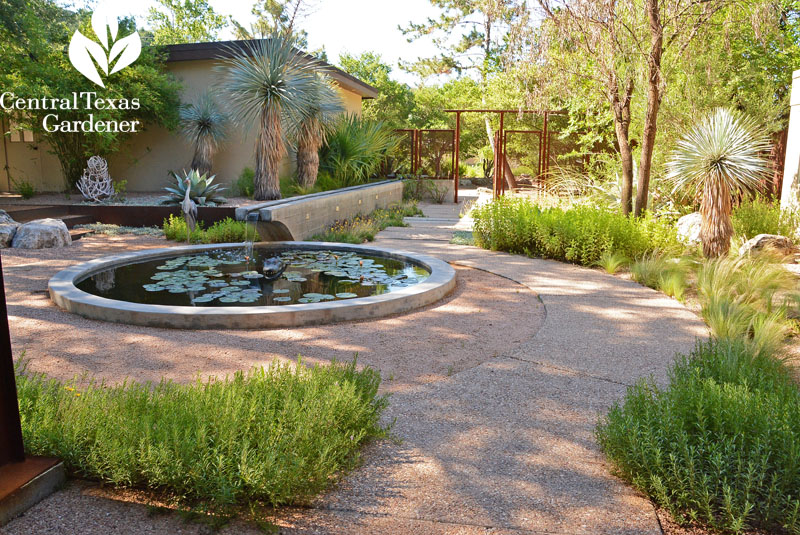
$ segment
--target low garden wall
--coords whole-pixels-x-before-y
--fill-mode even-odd
[[[402,202],[403,186],[402,181],[390,180],[331,191],[266,202],[258,205],[236,208],[236,220],[253,221],[257,226],[263,240],[303,240],[322,232],[337,221],[352,218],[358,215],[366,215],[379,208],[385,208],[392,204]]]

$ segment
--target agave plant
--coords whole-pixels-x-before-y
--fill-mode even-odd
[[[291,37],[283,35],[274,35],[269,38],[248,43],[244,52],[235,49],[232,57],[222,67],[221,87],[234,110],[232,121],[245,128],[257,125],[254,199],[259,200],[281,199],[279,177],[280,162],[287,152],[284,137],[284,126],[290,117],[292,123],[298,123],[308,116],[314,102],[317,72],[313,64],[305,60],[294,47]]]
[[[669,164],[668,178],[675,184],[673,192],[689,186],[694,186],[702,191],[701,209],[702,223],[700,236],[705,257],[714,258],[727,254],[733,232],[731,217],[732,193],[740,191],[755,191],[760,187],[761,181],[767,176],[768,164],[762,155],[768,153],[770,146],[768,138],[759,130],[754,120],[734,111],[719,107],[703,119],[683,138],[679,141]]]
[[[340,95],[326,75],[318,75],[312,88],[313,96],[313,101],[306,114],[290,126],[292,137],[296,143],[297,183],[304,189],[312,188],[316,182],[319,169],[319,151],[327,139],[328,135],[333,129],[337,115],[343,113],[344,109]]]
[[[212,184],[216,176],[208,177],[207,173],[201,175],[197,170],[193,169],[188,172],[184,172],[184,176],[182,177],[176,173],[170,172],[176,183],[176,187],[166,187],[163,189],[169,193],[164,202],[166,204],[177,203],[181,203],[185,196],[187,187],[186,180],[188,178],[190,182],[190,197],[198,206],[214,204],[222,204],[227,200],[218,194],[224,190],[219,184]]]
[[[321,152],[320,167],[344,186],[351,186],[365,182],[379,171],[381,165],[399,146],[401,140],[393,132],[381,122],[373,121],[350,114],[339,116],[334,128]]]
[[[182,107],[180,113],[182,132],[185,138],[192,144],[194,151],[191,168],[202,174],[209,174],[212,167],[212,158],[218,147],[226,136],[226,129],[227,117],[218,107],[210,92],[206,91],[199,96],[196,102]]]

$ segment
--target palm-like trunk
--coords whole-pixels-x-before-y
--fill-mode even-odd
[[[191,168],[197,171],[201,175],[210,174],[211,168],[211,163],[213,155],[213,149],[211,140],[205,138],[198,141],[195,147],[193,159],[191,164]]]
[[[702,223],[700,235],[704,254],[707,258],[715,258],[727,254],[730,248],[730,242],[733,231],[731,216],[732,207],[731,200],[731,191],[721,178],[705,181],[701,206]]]
[[[255,174],[254,179],[254,200],[276,200],[281,198],[279,174],[280,163],[285,153],[285,148],[282,138],[282,131],[279,111],[273,108],[265,108],[260,117],[260,128],[257,136]]]
[[[297,151],[297,169],[298,183],[305,188],[309,188],[313,187],[317,180],[319,165],[319,150],[322,144],[318,131],[309,130],[298,140]]]

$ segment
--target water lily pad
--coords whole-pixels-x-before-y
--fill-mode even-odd
[[[273,293],[276,294],[285,294],[290,292],[290,290],[288,289],[273,289]]]
[[[336,297],[341,299],[345,299],[358,297],[359,296],[355,293],[349,292],[342,292],[334,294]]]
[[[238,298],[231,297],[225,296],[227,297],[221,297],[220,296],[219,301],[223,303],[235,303],[240,302]]]

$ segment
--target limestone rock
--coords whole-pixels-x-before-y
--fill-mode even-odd
[[[702,222],[702,216],[698,211],[678,218],[676,226],[679,239],[688,244],[699,244],[701,241],[700,235]]]
[[[10,247],[13,239],[20,224],[15,222],[11,222],[9,223],[0,223],[0,248],[6,248]]]
[[[41,219],[28,222],[20,225],[17,229],[12,242],[12,247],[17,248],[34,249],[63,247],[71,245],[71,237],[67,228],[63,221],[56,219]]]
[[[766,248],[787,255],[796,253],[799,251],[790,238],[784,236],[767,234],[759,234],[742,245],[739,250],[739,254],[743,255],[762,250]]]
[[[8,215],[6,211],[2,210],[0,210],[0,224],[17,224],[10,215]]]

